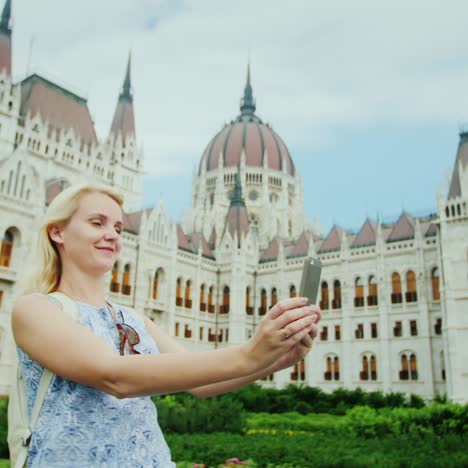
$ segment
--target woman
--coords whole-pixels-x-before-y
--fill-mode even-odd
[[[34,268],[23,286],[23,295],[16,301],[12,315],[12,326],[20,363],[27,389],[29,412],[33,406],[38,383],[45,367],[56,374],[48,390],[30,443],[27,464],[32,467],[101,466],[173,467],[169,451],[157,422],[156,410],[149,396],[181,391],[187,391],[199,397],[207,397],[230,391],[295,363],[306,355],[316,334],[320,311],[316,306],[307,306],[304,298],[288,299],[277,304],[263,317],[254,336],[244,344],[224,349],[200,352],[189,352],[146,317],[143,322],[124,308],[105,301],[106,284],[105,274],[112,270],[122,248],[121,237],[123,227],[122,196],[112,189],[94,185],[81,185],[66,189],[54,199],[48,208],[38,235],[38,253],[33,257]],[[79,304],[81,322],[74,321],[48,293],[55,291],[62,292]]]

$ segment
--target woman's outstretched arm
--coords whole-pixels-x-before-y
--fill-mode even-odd
[[[269,366],[252,374],[233,379],[189,389],[188,392],[200,398],[206,398],[218,395],[232,391],[254,382],[280,370],[291,366],[305,357],[312,347],[312,337],[316,336],[318,329],[318,322],[320,321],[322,312],[318,306],[311,306],[315,320],[309,327],[309,334],[294,346],[288,350],[275,362]],[[164,353],[179,352],[190,352],[182,344],[172,337],[167,334],[159,327],[146,317],[145,322],[147,330],[150,332],[160,351]],[[281,307],[281,302],[278,307]]]
[[[312,309],[305,305],[305,301],[297,298],[284,301],[282,306],[271,309],[263,318],[255,335],[245,344],[229,348],[210,351],[183,353],[176,352],[157,355],[141,355],[119,356],[116,351],[91,331],[74,320],[56,304],[39,295],[28,295],[19,299],[15,305],[12,314],[12,324],[15,340],[21,349],[40,364],[63,378],[94,387],[120,398],[177,392],[253,374],[271,365],[293,346],[309,333],[309,327],[312,322]],[[285,339],[284,326],[290,336]]]

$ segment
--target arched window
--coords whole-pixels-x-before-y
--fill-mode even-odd
[[[444,381],[446,380],[445,363],[444,355],[444,351],[441,351],[440,354],[440,361],[441,375],[442,381]]]
[[[355,294],[354,303],[355,307],[363,307],[364,305],[364,284],[361,278],[359,276],[355,281]]]
[[[122,284],[122,294],[126,295],[130,295],[131,294],[130,275],[130,264],[126,264],[124,268]]]
[[[326,370],[324,374],[324,380],[332,380],[332,359],[330,356],[326,358]]]
[[[333,286],[333,291],[334,297],[332,303],[332,308],[335,309],[341,309],[341,285],[339,280],[335,280]]]
[[[367,298],[367,302],[368,306],[374,306],[378,305],[378,304],[377,281],[374,275],[369,276],[369,281],[368,285],[369,289],[369,293]]]
[[[215,309],[214,311],[213,295],[214,287],[212,286],[210,286],[208,296],[208,312],[210,313],[214,313]]]
[[[293,370],[290,375],[290,379],[293,381],[305,381],[305,362],[306,361],[302,360],[301,361],[295,364]]]
[[[395,271],[392,275],[392,286],[391,303],[393,304],[397,304],[402,303],[402,295],[401,282],[400,275],[396,272]]]
[[[406,355],[402,355],[401,358],[401,365],[402,369],[400,372],[400,379],[403,380],[408,380],[409,377],[408,372],[408,360]]]
[[[227,286],[225,286],[223,290],[223,299],[221,308],[220,313],[227,313],[229,312],[230,304],[230,288]]]
[[[183,278],[179,277],[176,282],[176,306],[182,306],[183,302],[182,293],[181,287],[182,289],[182,279]]]
[[[153,281],[152,294],[152,296],[153,300],[157,300],[158,296],[158,292],[159,284],[161,280],[162,273],[162,269],[160,267],[155,273]]]
[[[186,281],[185,289],[185,293],[184,302],[185,308],[191,309],[192,308],[191,289],[191,281],[189,280]]]
[[[328,283],[324,280],[321,284],[321,295],[320,308],[323,310],[329,309],[329,294]]]
[[[200,288],[200,311],[206,312],[207,308],[205,293],[205,284],[202,284]]]
[[[271,290],[271,306],[272,308],[276,304],[278,300],[277,299],[277,290],[274,286]]]
[[[267,293],[265,289],[262,289],[261,292],[261,304],[259,308],[259,315],[265,315],[267,310]]]
[[[401,369],[399,374],[400,376],[400,380],[418,380],[417,362],[416,355],[411,352],[406,352],[401,355]]]
[[[371,376],[371,380],[377,380],[377,374],[376,363],[376,359],[374,355],[371,355],[370,360],[370,366]]]
[[[296,287],[293,285],[291,285],[290,288],[290,298],[298,297],[297,296]]]
[[[367,356],[363,356],[362,359],[362,369],[360,373],[360,380],[369,380],[369,365],[368,358]]]
[[[432,293],[432,297],[434,301],[436,301],[440,300],[440,282],[439,271],[437,267],[436,267],[434,268],[433,268],[431,273]]]
[[[338,356],[332,355],[330,355],[326,357],[326,369],[324,373],[324,380],[329,381],[338,381],[340,378],[340,369],[339,360]]]
[[[411,354],[410,357],[410,372],[411,380],[417,380],[418,378],[417,366],[417,362],[415,354]]]
[[[0,257],[0,266],[10,267],[11,263],[11,259],[13,250],[14,238],[12,230],[8,229],[5,233],[2,242]]]
[[[253,308],[251,305],[251,289],[248,285],[246,288],[246,314],[249,315],[253,315]]]
[[[305,366],[305,361],[306,360],[302,359],[299,364],[299,376],[301,381],[305,381],[306,377]]]
[[[339,362],[339,358],[336,356],[333,361],[333,374],[334,380],[339,381],[340,379],[340,371]]]
[[[416,302],[417,300],[416,278],[415,273],[411,270],[407,272],[406,279],[406,302]]]
[[[118,272],[119,266],[118,262],[116,262],[113,267],[112,274],[110,290],[111,292],[118,293],[120,290],[120,284],[118,278]]]

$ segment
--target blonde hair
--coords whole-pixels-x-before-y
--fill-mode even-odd
[[[115,189],[98,184],[86,183],[68,187],[55,197],[48,207],[36,237],[35,251],[31,256],[31,265],[17,285],[16,297],[35,292],[47,294],[56,290],[60,282],[62,266],[61,259],[57,249],[48,232],[49,226],[53,224],[62,227],[66,226],[79,207],[79,202],[82,196],[89,193],[100,193],[110,196],[121,208],[123,204],[123,195]]]

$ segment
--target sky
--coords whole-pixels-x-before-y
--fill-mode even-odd
[[[143,207],[152,206],[162,198],[167,213],[176,222],[189,207],[192,176],[210,139],[228,122],[238,116],[249,57],[257,115],[282,137],[303,180],[306,215],[312,224],[317,217],[325,235],[334,224],[357,231],[367,218],[394,221],[403,210],[419,216],[436,211],[436,190],[447,191],[447,179],[454,165],[460,130],[468,129],[468,42],[466,38],[467,1],[401,0],[382,2],[367,0],[291,0],[285,3],[277,0],[98,0],[43,0],[39,1],[13,0],[13,75],[18,81],[34,71],[87,98],[99,139],[107,137],[123,78],[130,49],[132,53],[132,73],[137,139],[144,152],[145,181]]]

